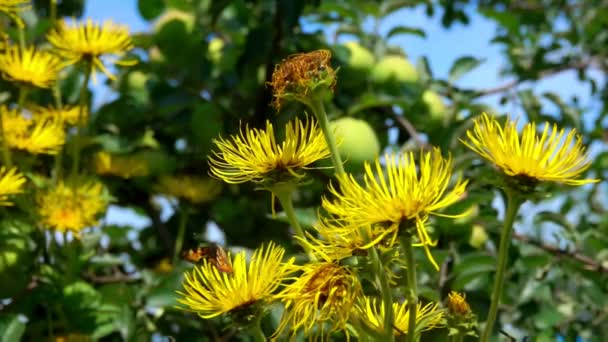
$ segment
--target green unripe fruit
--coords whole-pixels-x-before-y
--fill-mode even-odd
[[[432,119],[438,121],[442,121],[446,110],[444,103],[441,97],[435,92],[430,90],[426,90],[423,94],[422,98],[423,102],[426,106],[429,113]]]
[[[208,45],[208,56],[209,60],[216,64],[220,62],[222,57],[222,52],[224,45],[224,41],[219,38],[216,37],[211,39]]]
[[[161,64],[166,62],[166,58],[164,55],[157,46],[152,46],[148,52],[150,62],[155,63]]]
[[[146,83],[147,82],[149,78],[148,74],[145,73],[141,71],[134,71],[130,73],[129,73],[127,77],[127,83],[129,88],[138,90],[145,89]]]
[[[478,249],[482,247],[486,242],[488,240],[488,236],[486,231],[484,227],[476,224],[472,226],[471,234],[469,240],[469,244],[473,247]]]
[[[393,56],[385,56],[380,62],[375,65],[371,72],[370,79],[375,85],[385,88],[387,92],[395,95],[399,94],[401,89],[405,86],[412,85],[418,82],[419,76],[415,66],[402,56]]]
[[[195,17],[193,14],[182,11],[175,9],[168,9],[154,22],[153,27],[154,32],[158,34],[164,25],[174,20],[177,20],[183,23],[187,32],[189,33],[193,32],[195,24]]]
[[[349,53],[349,57],[346,61],[346,67],[354,69],[360,71],[364,71],[369,72],[372,68],[374,66],[375,60],[374,56],[371,51],[362,46],[358,42],[352,41],[343,44],[348,49]]]
[[[348,117],[344,117],[330,123],[330,127],[334,132],[336,139],[339,143],[338,149],[345,165],[345,170],[353,172],[361,170],[365,161],[372,161],[376,159],[380,152],[380,144],[377,136],[374,130],[366,121]]]

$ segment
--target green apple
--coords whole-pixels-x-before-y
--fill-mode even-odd
[[[348,117],[344,117],[331,122],[330,127],[334,132],[336,139],[339,143],[338,147],[346,169],[351,172],[360,171],[365,161],[373,161],[378,157],[381,147],[377,135],[371,126],[364,120]]]
[[[220,38],[214,37],[209,41],[208,48],[208,57],[212,62],[216,64],[220,62],[222,57],[222,51],[224,46],[224,42]]]
[[[443,101],[441,97],[435,92],[431,90],[427,90],[423,93],[422,98],[423,102],[426,106],[432,120],[438,121],[442,121],[444,117],[446,109]]]
[[[371,51],[362,46],[356,41],[350,41],[343,44],[345,48],[346,47],[349,52],[349,56],[346,62],[347,67],[351,68],[356,70],[370,72],[375,62],[374,56]]]
[[[129,73],[127,77],[127,83],[129,88],[138,90],[145,89],[146,83],[149,79],[149,75],[141,71],[134,71],[130,73]]]
[[[405,86],[414,84],[418,82],[419,76],[415,66],[402,56],[393,55],[389,55],[380,60],[374,67],[371,72],[370,78],[373,84],[384,88],[388,92],[397,96],[401,91],[400,90]]]
[[[469,244],[473,247],[478,249],[482,247],[486,242],[488,239],[488,235],[484,227],[478,224],[472,226],[471,234],[469,240]]]
[[[153,29],[155,33],[159,33],[163,26],[173,20],[181,21],[184,25],[188,33],[193,32],[195,24],[195,16],[190,13],[175,9],[167,9],[161,16],[157,18],[153,25]]]

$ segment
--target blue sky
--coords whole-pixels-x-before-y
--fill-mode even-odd
[[[470,25],[457,25],[445,30],[440,24],[440,18],[438,14],[431,18],[427,17],[422,6],[417,8],[400,11],[385,19],[380,26],[382,32],[387,32],[395,25],[405,22],[407,26],[423,28],[427,35],[426,39],[410,35],[400,35],[392,38],[389,42],[402,47],[413,62],[423,55],[427,57],[435,77],[446,79],[453,61],[464,55],[472,55],[486,60],[482,65],[459,80],[456,84],[480,89],[493,88],[510,80],[499,75],[506,62],[501,54],[501,46],[489,43],[497,29],[493,22],[479,15],[472,15]],[[85,17],[100,21],[111,19],[116,22],[129,25],[132,32],[145,31],[150,25],[138,15],[137,0],[86,0]],[[591,96],[589,87],[578,82],[574,72],[565,72],[534,84],[524,84],[519,89],[532,88],[537,95],[550,90],[562,96],[567,101],[574,95],[578,96],[582,104],[591,109],[589,119],[596,113],[600,102]],[[147,225],[147,220],[138,219],[125,210],[113,207],[108,216],[108,222],[115,223],[128,221],[138,226]],[[515,106],[499,106],[497,96],[483,98],[483,102],[497,108],[500,113],[518,116],[522,114]],[[99,83],[95,102],[98,106],[101,101],[111,98],[106,88]],[[605,146],[591,146],[593,154],[606,148]],[[528,219],[532,217],[533,207],[529,205],[526,209]],[[521,223],[520,227],[531,227],[531,219]],[[551,104],[544,102],[547,110],[552,111]],[[497,208],[502,209],[500,204],[496,203]],[[602,81],[598,73],[597,78]]]

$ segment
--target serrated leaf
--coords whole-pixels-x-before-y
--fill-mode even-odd
[[[464,75],[472,70],[477,67],[485,61],[484,59],[478,59],[474,57],[470,56],[461,57],[455,61],[450,70],[448,78],[450,82],[454,82],[459,79]]]

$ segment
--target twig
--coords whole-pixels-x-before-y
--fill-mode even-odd
[[[553,245],[545,244],[540,241],[536,240],[520,234],[514,233],[513,236],[516,240],[532,245],[541,249],[551,254],[556,256],[567,257],[577,261],[585,265],[585,269],[595,271],[599,271],[604,273],[608,273],[608,266],[605,266],[601,263],[591,258],[576,251],[565,250]]]

